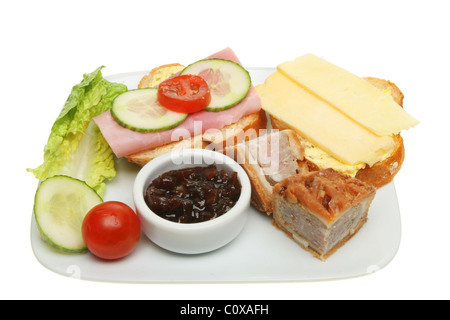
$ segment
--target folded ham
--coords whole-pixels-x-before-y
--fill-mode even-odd
[[[230,109],[219,112],[200,111],[189,115],[184,122],[177,127],[172,129],[158,132],[146,133],[141,133],[127,129],[119,125],[108,111],[94,118],[95,122],[113,151],[118,158],[161,146],[199,134],[212,129],[221,129],[236,122],[244,116],[260,111],[261,107],[260,99],[252,85],[247,95],[240,103]],[[212,55],[206,58],[216,58],[230,60],[240,64],[239,59],[229,47]]]

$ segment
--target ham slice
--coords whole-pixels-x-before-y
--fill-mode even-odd
[[[174,129],[150,133],[142,133],[133,131],[120,126],[114,119],[109,110],[94,118],[95,122],[113,151],[118,158],[126,156],[146,150],[151,149],[176,141],[199,134],[211,129],[221,129],[226,126],[234,123],[245,116],[260,111],[261,107],[260,98],[252,85],[247,96],[239,104],[227,110],[216,112],[201,111],[189,115],[184,122]],[[237,57],[229,47],[206,58],[217,58],[229,60],[240,63]]]

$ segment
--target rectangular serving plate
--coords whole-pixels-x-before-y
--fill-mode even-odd
[[[401,219],[394,182],[379,189],[369,211],[369,220],[356,235],[325,262],[320,261],[304,250],[281,231],[272,225],[272,218],[252,208],[246,226],[240,235],[228,245],[213,252],[197,255],[183,255],[167,251],[154,244],[143,234],[135,251],[128,257],[115,261],[103,261],[89,253],[72,255],[59,252],[47,245],[39,236],[33,214],[31,222],[31,240],[33,251],[38,261],[45,267],[61,275],[85,280],[127,283],[210,283],[233,282],[294,282],[332,280],[356,277],[370,274],[383,268],[394,258],[399,248],[401,236]],[[117,176],[108,184],[104,199],[121,201],[134,208],[132,197],[132,187],[136,176],[140,168],[124,159],[116,159]],[[130,89],[136,88],[139,81],[146,72],[133,72],[105,77],[110,81],[124,83]],[[275,70],[271,68],[248,68],[254,85],[261,83]]]

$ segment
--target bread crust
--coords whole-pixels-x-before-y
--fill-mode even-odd
[[[394,136],[395,144],[393,153],[386,159],[375,164],[371,167],[367,166],[356,173],[356,178],[373,186],[379,188],[391,182],[402,166],[405,156],[405,150],[403,140],[400,134]],[[404,95],[394,83],[386,80],[376,78],[366,77],[365,80],[381,90],[389,90],[391,95],[398,104],[403,107],[403,103]],[[296,130],[282,121],[270,115],[269,116],[273,128],[281,130],[288,129]]]
[[[375,164],[371,167],[367,166],[364,168],[358,171],[355,177],[360,180],[374,186],[374,187],[379,188],[391,182],[395,176],[400,170],[402,166],[405,156],[405,150],[403,140],[399,134],[394,137],[396,143],[395,144],[394,152],[386,159]]]
[[[252,166],[246,164],[245,169],[249,177],[252,182],[251,187],[252,185],[251,203],[257,210],[261,212],[265,212],[267,215],[271,215],[273,211],[273,207],[272,194],[268,192],[264,186],[260,183],[258,183],[259,181],[258,173],[256,171]]]
[[[150,161],[159,156],[174,150],[193,148],[198,148],[209,149],[219,151],[223,151],[227,145],[233,145],[233,143],[243,142],[239,139],[248,138],[241,133],[252,129],[258,136],[261,130],[267,128],[267,117],[265,112],[261,109],[260,111],[246,116],[242,118],[234,124],[225,127],[220,130],[221,134],[211,135],[205,134],[193,136],[189,139],[173,142],[165,145],[126,156],[129,162],[135,163],[142,167]]]
[[[162,65],[151,70],[149,74],[145,75],[140,81],[138,85],[138,89],[153,87],[161,82],[167,78],[180,71],[185,67],[178,63],[170,64]],[[171,71],[167,74],[168,69]]]
[[[238,149],[238,144],[228,147],[223,150],[223,153],[232,158],[242,166],[246,172],[251,182],[251,203],[258,211],[265,212],[269,215],[272,211],[272,193],[267,191],[267,189],[260,181],[260,177],[258,171],[251,165],[247,163],[246,159],[245,152]]]
[[[364,77],[363,79],[367,81],[373,85],[374,86],[381,90],[389,90],[395,102],[396,101],[402,108],[403,106],[403,102],[404,96],[400,89],[392,82],[388,80],[381,79],[372,77]]]

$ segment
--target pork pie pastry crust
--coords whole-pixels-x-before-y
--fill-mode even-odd
[[[298,174],[283,180],[274,187],[274,224],[285,232],[304,248],[321,260],[325,260],[359,231],[366,221],[369,208],[376,192],[376,188],[354,178],[347,176],[332,169],[321,170],[307,174]]]

